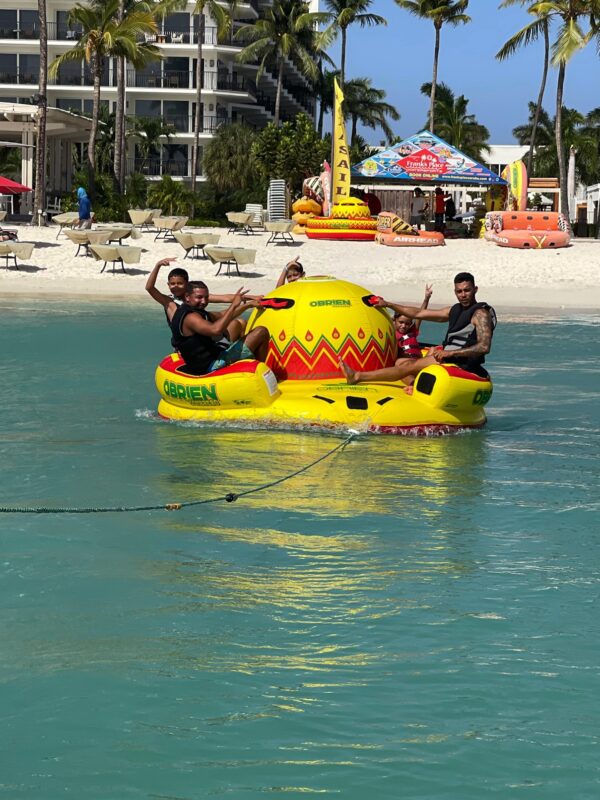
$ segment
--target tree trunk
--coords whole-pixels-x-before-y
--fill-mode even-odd
[[[576,222],[576,158],[577,150],[572,144],[569,153],[567,180],[567,186],[569,210],[569,219]]]
[[[103,63],[103,59],[96,54],[92,57],[93,83],[93,95],[92,118],[88,147],[88,164],[89,196],[93,202],[95,199],[95,187],[96,155],[95,148],[99,121],[101,82]]]
[[[434,23],[435,29],[435,36],[434,55],[432,81],[430,97],[429,126],[429,132],[434,133],[435,117],[434,107],[435,108],[436,89],[438,69],[440,42],[440,35],[441,25]]]
[[[115,111],[114,165],[114,181],[116,189],[121,196],[124,192],[124,155],[123,148],[125,117],[125,72],[126,68],[125,59],[122,55],[116,58],[117,72],[117,87]]]
[[[322,95],[319,99],[319,113],[317,127],[317,131],[320,138],[322,138],[323,134],[324,116],[324,111],[323,98]],[[322,59],[319,59],[318,68],[321,91],[325,88],[324,83],[323,64]]]
[[[36,121],[35,177],[33,207],[33,224],[41,224],[42,216],[38,211],[43,211],[46,205],[45,200],[46,176],[46,144],[47,100],[46,94],[47,88],[47,27],[46,0],[38,0],[38,8],[40,31],[40,37],[39,88],[38,111]]]
[[[346,51],[346,40],[347,32],[346,27],[341,27],[341,49],[340,72],[340,87],[343,91],[345,80],[345,73]]]
[[[123,131],[125,107],[125,61],[124,56],[119,56],[115,59],[117,70],[117,86],[115,112],[114,150],[113,173],[115,188],[118,193],[122,195],[124,190],[122,182],[122,164],[123,154],[122,149]],[[119,0],[117,15],[117,20],[119,23],[123,20],[124,14],[124,0]]]
[[[358,119],[356,115],[352,115],[351,120],[352,118],[351,131],[351,147],[354,146],[355,141],[357,132],[357,123]]]
[[[198,31],[197,54],[196,77],[196,102],[192,156],[191,192],[195,192],[196,184],[196,178],[198,169],[200,128],[202,123],[201,114],[202,82],[202,49],[204,30],[204,15],[200,6],[199,10]]]
[[[527,173],[529,178],[532,174],[533,160],[536,136],[540,113],[542,108],[549,65],[550,42],[549,41],[549,27],[547,19],[544,25],[544,42],[545,48],[543,73],[531,132],[530,145],[527,162]]]
[[[280,109],[281,101],[281,97],[283,77],[283,57],[280,57],[279,61],[276,96],[274,119],[275,126],[279,128]]]
[[[324,110],[323,99],[321,98],[319,102],[319,114],[318,118],[317,131],[320,138],[323,138],[324,116]]]
[[[563,94],[566,66],[563,61],[559,66],[556,101],[556,111],[555,132],[559,174],[560,198],[560,211],[565,215],[570,225],[569,215],[567,181],[567,171],[563,140],[562,121]]]

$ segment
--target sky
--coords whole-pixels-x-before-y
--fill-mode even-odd
[[[519,51],[509,61],[497,62],[495,54],[509,37],[528,23],[529,17],[520,6],[498,10],[499,0],[471,0],[468,12],[473,22],[456,28],[444,27],[442,31],[438,79],[448,84],[456,95],[464,94],[469,100],[469,111],[490,130],[490,144],[515,144],[512,130],[515,126],[527,122],[527,103],[537,99],[543,62],[543,42],[539,41]],[[348,31],[346,78],[366,76],[372,78],[373,86],[386,90],[387,99],[401,114],[400,122],[390,122],[393,132],[405,137],[421,130],[427,117],[428,101],[419,91],[421,84],[432,79],[434,32],[432,23],[418,19],[402,9],[391,0],[374,0],[370,10],[388,20],[388,27],[362,28],[353,25]],[[564,101],[566,106],[576,108],[584,113],[600,105],[600,60],[596,46],[592,41],[585,51],[576,55],[567,66]],[[556,71],[552,68],[547,85],[544,106],[554,116]],[[370,144],[379,144],[383,136],[382,131],[360,130]],[[339,41],[329,52],[339,65]],[[325,10],[321,0],[320,9]]]

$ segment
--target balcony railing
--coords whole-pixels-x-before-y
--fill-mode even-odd
[[[171,88],[169,89],[181,88],[186,89],[192,87],[192,73],[188,71],[173,71],[165,70],[162,74],[158,72],[146,73],[129,70],[127,73],[127,86],[139,88]]]
[[[194,133],[195,129],[195,115],[172,115],[167,114],[157,119],[162,119],[173,127],[176,133]],[[214,134],[221,126],[231,124],[231,119],[214,116],[205,116],[201,121],[201,126],[200,131],[201,135],[207,135]]]
[[[30,73],[18,73],[20,74],[3,72],[4,73],[0,73],[0,84],[7,84],[30,85],[37,86],[39,77],[38,73],[34,74]]]
[[[196,88],[196,73],[192,71],[175,71],[165,70],[161,72],[146,73],[129,70],[127,74],[127,86],[138,88],[154,88],[185,89]],[[204,72],[202,88],[212,91],[244,93],[256,98],[255,83],[241,76],[222,75],[212,72]]]
[[[134,159],[128,159],[128,170],[150,176],[157,176],[168,175],[182,177],[188,177],[190,174],[189,162],[185,159],[169,160],[157,158],[136,158]]]
[[[148,34],[140,37],[140,41],[144,41],[148,43],[187,44],[198,44],[198,31],[191,28],[187,30],[177,30],[166,28],[156,34]],[[47,23],[47,37],[49,41],[59,41],[74,42],[78,41],[82,33],[82,28],[75,25],[71,27],[65,22],[59,23],[51,21]],[[12,39],[39,40],[40,36],[39,23],[13,28],[0,27],[0,39]],[[215,45],[222,44],[242,47],[251,40],[244,38],[240,40],[234,40],[232,31],[219,38],[217,28],[213,26],[206,26],[203,33],[203,45]]]

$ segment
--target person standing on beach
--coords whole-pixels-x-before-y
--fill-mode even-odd
[[[86,191],[83,187],[79,187],[77,191],[78,203],[78,211],[79,219],[78,228],[83,229],[90,229],[92,225],[91,212],[91,201]]]
[[[381,300],[376,307],[390,308],[413,319],[448,323],[448,329],[443,344],[439,347],[431,349],[426,356],[414,359],[399,359],[394,366],[373,371],[361,372],[353,370],[341,358],[339,364],[349,384],[385,381],[399,381],[409,376],[413,378],[425,367],[448,361],[468,372],[487,378],[488,374],[483,366],[486,354],[490,352],[493,332],[496,325],[496,315],[494,309],[486,303],[477,301],[476,294],[478,290],[473,275],[467,272],[461,272],[454,279],[454,292],[458,303],[438,310],[422,309]]]
[[[445,199],[443,190],[439,187],[436,187],[434,200],[435,204],[434,209],[434,225],[435,231],[443,233],[444,229]]]
[[[420,230],[421,226],[424,221],[424,217],[428,207],[423,191],[418,187],[414,189],[411,205],[411,213],[410,222],[411,226],[417,230]]]

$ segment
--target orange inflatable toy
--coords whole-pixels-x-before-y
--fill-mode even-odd
[[[377,220],[371,217],[367,204],[355,197],[348,197],[333,206],[331,217],[315,217],[309,220],[306,229],[307,238],[316,239],[348,240],[355,241],[374,241],[377,229]]]
[[[391,212],[380,212],[377,221],[378,231],[374,241],[387,246],[402,247],[428,247],[445,245],[444,235],[438,232],[422,231],[416,230],[395,214]]]
[[[568,246],[570,242],[570,236],[566,219],[562,213],[554,212],[514,211],[488,212],[485,219],[485,239],[493,242],[502,247],[521,249],[554,249]]]

